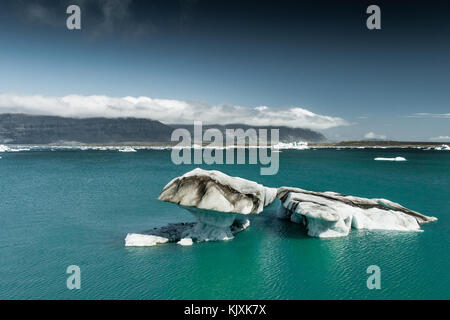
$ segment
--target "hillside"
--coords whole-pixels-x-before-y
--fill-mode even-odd
[[[177,128],[187,128],[193,135],[193,125],[167,125],[155,120],[132,118],[68,118],[53,116],[40,116],[20,114],[0,114],[0,143],[7,144],[48,144],[69,143],[106,144],[134,142],[138,143],[147,142],[156,142],[161,143],[170,142],[171,132]],[[325,141],[324,136],[317,132],[306,129],[278,127],[280,131],[280,141],[286,142],[299,141]],[[245,130],[252,127],[246,125],[234,124],[236,125],[213,125],[203,126],[203,130],[214,127],[225,133],[225,129],[241,128]],[[254,129],[264,128],[271,129],[276,127],[253,127]]]

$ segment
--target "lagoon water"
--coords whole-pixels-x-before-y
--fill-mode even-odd
[[[194,220],[189,213],[172,204],[155,200],[168,181],[196,167],[192,165],[174,165],[170,160],[170,151],[140,150],[135,153],[121,153],[116,151],[74,150],[59,151],[37,150],[1,154],[0,165],[0,299],[369,299],[450,299],[450,152],[407,149],[359,149],[347,150],[323,149],[319,150],[284,150],[280,154],[280,170],[276,176],[260,176],[258,165],[233,165],[199,166],[205,169],[218,169],[230,175],[239,176],[270,186],[294,186],[317,191],[333,191],[365,197],[387,198],[424,214],[438,217],[438,221],[422,226],[423,232],[352,231],[348,237],[333,239],[309,238],[301,226],[273,218],[278,202],[251,219],[251,226],[231,241],[201,243],[188,247],[171,244],[136,248],[123,246],[126,233],[144,231],[170,223]],[[81,269],[81,290],[66,289],[66,267],[77,264]],[[381,290],[368,290],[366,268],[374,264],[381,268]],[[375,157],[391,157],[404,156],[408,161],[374,161]]]

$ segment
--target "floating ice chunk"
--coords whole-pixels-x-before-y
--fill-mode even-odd
[[[4,145],[0,145],[0,152],[7,152],[11,149],[9,147]]]
[[[17,152],[26,151],[30,151],[31,149],[27,147],[18,147],[20,146],[13,147],[9,147],[5,145],[0,145],[0,152]]]
[[[449,146],[445,144],[444,144],[439,147],[435,147],[434,150],[437,150],[450,151],[450,146]]]
[[[219,171],[212,170],[208,171],[197,168],[169,182],[164,188],[158,199],[163,201],[175,203],[183,206],[220,212],[225,212],[243,214],[257,214],[261,212],[263,208],[273,202],[276,197],[277,189],[267,187],[252,181],[237,177],[231,177]]]
[[[175,242],[185,238],[190,238],[193,242],[210,241],[221,241],[233,239],[236,233],[246,229],[250,223],[247,215],[260,213],[264,207],[272,203],[276,197],[280,199],[282,204],[276,213],[279,218],[288,219],[293,222],[305,225],[309,236],[325,238],[348,236],[351,228],[362,229],[373,229],[407,231],[420,231],[420,224],[437,220],[406,208],[397,203],[384,199],[371,199],[349,196],[334,192],[315,192],[292,187],[270,188],[261,185],[255,182],[236,177],[231,177],[219,171],[208,171],[200,169],[196,169],[180,177],[174,179],[166,185],[158,199],[176,204],[193,214],[197,221],[188,225],[182,224],[171,225],[152,232],[153,234],[165,237],[171,242]]]
[[[310,236],[325,238],[332,237],[339,237],[348,235],[351,227],[358,229],[412,231],[420,231],[419,224],[437,220],[435,217],[428,217],[414,211],[408,209],[394,202],[384,199],[369,199],[343,195],[338,193],[330,192],[315,192],[294,188],[281,187],[278,192],[278,196],[282,202],[282,207],[278,211],[277,216],[281,218],[288,219],[296,223],[301,223],[305,225]]]
[[[183,236],[193,238],[196,242],[205,241],[220,241],[233,239],[236,232],[243,230],[249,226],[250,221],[242,216],[261,213],[263,208],[273,202],[276,197],[277,189],[265,187],[255,182],[237,177],[231,177],[219,171],[207,171],[198,168],[180,177],[174,179],[166,185],[158,199],[164,201],[175,203],[194,215],[198,222]]]
[[[183,246],[189,246],[193,245],[193,242],[191,238],[182,238],[181,240],[176,243]]]
[[[303,141],[299,141],[299,142],[286,143],[280,142],[279,143],[272,146],[272,148],[276,151],[282,149],[290,149],[301,150],[305,150],[309,149],[308,143]]]
[[[170,240],[168,238],[152,235],[130,233],[126,235],[125,242],[125,246],[154,246],[158,244],[166,243]]]
[[[412,231],[419,231],[420,227],[417,221],[414,217],[399,211],[388,210],[384,210],[376,208],[371,208],[359,213],[354,214],[352,224],[353,228],[358,229],[383,230]]]
[[[405,161],[407,160],[403,157],[387,158],[382,157],[378,157],[373,160],[380,161]]]

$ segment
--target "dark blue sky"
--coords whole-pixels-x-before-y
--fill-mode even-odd
[[[154,1],[74,0],[70,1],[2,1],[0,5],[0,94],[38,95],[59,97],[72,94],[85,95],[104,95],[112,97],[137,96],[199,102],[209,105],[236,105],[251,108],[264,105],[273,108],[301,107],[317,114],[342,118],[349,124],[321,131],[331,139],[362,139],[365,135],[392,139],[425,140],[441,136],[450,136],[450,6],[443,1],[273,1]],[[65,26],[67,4],[80,4],[82,11],[82,31],[68,31]],[[377,3],[381,8],[382,29],[371,31],[366,28],[366,7]]]

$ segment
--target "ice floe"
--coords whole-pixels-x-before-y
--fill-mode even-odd
[[[435,147],[434,150],[450,151],[450,146],[445,144],[442,145],[438,147]]]
[[[166,243],[170,240],[168,239],[163,237],[152,235],[130,233],[126,235],[125,242],[125,246],[154,246],[158,244]]]
[[[384,157],[377,157],[375,158],[374,159],[374,160],[379,161],[405,161],[407,160],[403,157],[386,158]]]
[[[193,242],[191,238],[182,238],[181,240],[176,243],[183,246],[190,246],[194,243]]]
[[[130,147],[122,147],[124,148],[119,148],[118,151],[121,152],[136,152],[138,151],[134,148]]]
[[[0,145],[0,152],[18,152],[25,151],[29,151],[32,149],[25,147],[11,147],[4,145]]]
[[[309,148],[308,143],[303,141],[299,141],[299,142],[286,143],[280,142],[277,144],[272,146],[273,149],[276,150],[288,149],[303,150],[308,150]]]

